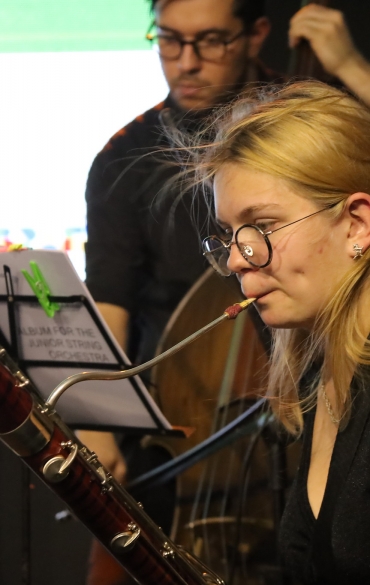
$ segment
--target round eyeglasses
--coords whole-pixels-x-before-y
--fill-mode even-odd
[[[148,32],[146,38],[158,52],[161,58],[169,60],[176,60],[180,58],[185,45],[191,45],[198,58],[207,61],[215,61],[222,60],[225,56],[228,50],[229,46],[239,38],[246,35],[246,31],[242,30],[230,39],[225,39],[214,33],[204,32],[206,33],[199,33],[193,41],[186,41],[179,36],[171,33],[162,33],[155,35]]]
[[[235,244],[245,260],[255,268],[263,268],[267,266],[271,263],[273,255],[273,251],[269,236],[277,231],[332,208],[339,203],[334,203],[304,217],[284,225],[274,230],[264,231],[258,226],[253,224],[244,224],[235,232],[235,241],[226,242],[218,237],[214,235],[206,237],[203,241],[203,254],[207,259],[213,268],[220,274],[227,277],[234,273],[228,268],[228,262],[231,246]]]

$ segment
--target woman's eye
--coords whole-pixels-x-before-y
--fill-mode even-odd
[[[281,225],[281,221],[276,218],[274,219],[256,219],[254,223],[258,228],[264,232],[267,232],[272,231],[280,225]]]
[[[232,241],[233,237],[233,231],[231,230],[226,230],[223,235],[223,239],[225,243],[230,243]]]
[[[255,224],[258,228],[264,232],[270,230],[273,223],[272,221],[256,221]]]
[[[231,228],[224,228],[220,226],[217,226],[217,234],[220,239],[225,240],[230,240],[232,237],[232,232]]]

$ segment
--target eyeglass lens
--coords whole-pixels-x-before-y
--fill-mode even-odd
[[[218,238],[212,236],[203,241],[204,254],[211,265],[215,270],[224,276],[230,276],[231,272],[228,267],[227,264],[229,256],[229,251],[222,243]]]
[[[221,40],[215,39],[208,39],[206,38],[195,41],[184,41],[174,36],[158,35],[157,40],[159,53],[162,57],[170,59],[176,59],[180,57],[184,44],[191,44],[200,58],[205,59],[219,59],[223,57],[226,49],[224,44]]]
[[[265,238],[257,228],[252,226],[246,226],[237,231],[236,244],[243,257],[252,265],[256,267],[261,267],[267,265],[270,259],[270,251]],[[230,249],[225,247],[220,239],[216,237],[209,237],[204,242],[204,253],[208,260],[215,270],[224,276],[229,276],[231,272],[227,265],[228,260],[230,253]]]
[[[258,267],[264,266],[269,260],[269,249],[265,238],[260,231],[252,226],[246,226],[248,227],[243,227],[237,232],[236,239],[236,243],[239,250],[245,259],[255,266]]]

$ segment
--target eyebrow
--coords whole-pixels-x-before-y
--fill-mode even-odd
[[[194,39],[200,36],[206,36],[204,35],[215,33],[226,36],[231,34],[233,32],[227,29],[215,28],[210,28],[198,32],[194,35]],[[184,35],[181,32],[166,26],[155,23],[155,26],[159,29],[163,30],[163,31],[171,33],[180,37]]]
[[[266,204],[255,205],[249,206],[241,210],[237,215],[236,219],[237,223],[243,224],[250,216],[258,212],[261,212],[267,210],[273,214],[276,210],[280,210],[282,209],[280,205],[275,203],[270,203]],[[224,227],[228,225],[227,223],[222,221],[220,218],[216,218],[216,222],[220,227]]]

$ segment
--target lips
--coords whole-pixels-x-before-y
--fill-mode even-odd
[[[255,298],[257,303],[273,292],[275,292],[271,290],[272,291],[266,291],[257,293],[256,291],[247,291],[242,288],[243,294],[248,298]]]
[[[202,89],[202,86],[196,85],[182,84],[178,84],[176,87],[176,91],[181,94],[185,96],[189,96],[194,94],[198,92]]]
[[[264,293],[262,294],[261,294],[256,297],[256,301],[257,303],[262,301],[266,296],[270,294],[271,293]]]
[[[260,279],[251,278],[251,274],[240,273],[236,275],[241,287],[243,293],[246,298],[256,298],[256,302],[271,294],[277,290],[275,287],[267,289],[262,287],[268,284],[264,278]]]

